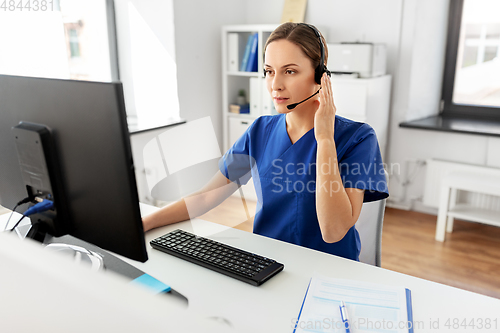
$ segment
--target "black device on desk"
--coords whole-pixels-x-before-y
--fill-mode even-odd
[[[191,233],[178,229],[150,241],[151,247],[186,260],[231,277],[256,286],[260,285],[284,269],[284,265],[268,258],[236,248],[227,245],[207,238],[198,237]]]
[[[122,84],[118,82],[109,83],[40,78],[0,75],[0,205],[13,209],[22,198],[53,198],[55,210],[31,216],[31,223],[50,235],[58,236],[69,234],[83,240],[132,259],[143,262],[148,260],[141,217],[124,102]],[[21,205],[17,211],[26,212],[28,205]],[[45,177],[50,174],[51,186],[47,186]],[[40,140],[44,141],[42,147],[37,147]]]

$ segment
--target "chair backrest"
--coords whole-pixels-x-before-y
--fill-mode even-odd
[[[366,263],[380,267],[381,265],[381,253],[382,233],[383,223],[386,201],[386,199],[377,201],[364,203],[360,215],[356,224],[356,229],[358,232],[360,237],[361,243],[360,261]]]

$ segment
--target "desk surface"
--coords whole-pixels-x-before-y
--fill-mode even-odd
[[[157,307],[147,308],[151,302],[141,302],[147,314],[160,311],[162,320],[182,324],[181,317],[190,318],[206,329],[206,318],[214,317],[225,318],[233,325],[226,330],[219,328],[214,331],[255,332],[292,332],[294,323],[298,315],[310,278],[315,272],[333,278],[350,279],[410,288],[412,292],[413,309],[415,332],[500,332],[500,300],[387,270],[323,253],[276,240],[223,226],[202,220],[195,219],[149,231],[146,235],[149,259],[145,264],[122,258],[126,261],[163,282],[170,285],[189,299],[189,307],[174,313],[166,305],[163,311]],[[284,264],[286,269],[259,287],[255,287],[153,249],[149,245],[149,241],[177,228],[192,232],[237,247],[272,258]],[[141,205],[143,215],[150,213],[157,208]],[[477,327],[462,326],[464,318],[469,326],[473,320]],[[483,324],[481,329],[478,324],[481,319]]]
[[[189,308],[215,316],[227,318],[237,332],[249,331],[260,332],[292,332],[292,323],[297,317],[310,279],[314,272],[334,278],[350,279],[397,286],[404,286],[412,291],[415,332],[469,332],[473,331],[500,332],[500,300],[361,263],[323,253],[298,246],[201,220],[196,219],[156,229],[146,233],[149,259],[145,264],[128,261],[144,271],[172,286],[187,297],[190,303]],[[272,258],[284,264],[286,269],[259,287],[255,287],[153,249],[149,245],[149,241],[177,228],[192,232],[252,252]],[[474,319],[477,323],[480,318],[492,322],[489,328],[453,327],[454,321],[462,323],[465,318],[468,324]],[[140,205],[143,215],[152,212],[155,207]],[[448,320],[451,327],[444,326]]]

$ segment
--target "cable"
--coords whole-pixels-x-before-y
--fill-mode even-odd
[[[11,218],[12,218],[13,214],[17,208],[18,207],[21,205],[29,202],[32,201],[32,197],[26,197],[17,203],[13,209],[7,221],[7,222],[4,227],[4,231],[6,230]]]
[[[16,205],[12,211],[8,219],[6,224],[5,224],[3,232],[4,231],[6,230],[9,223],[13,215],[13,214],[19,205],[16,204]]]
[[[51,200],[43,199],[42,201],[29,208],[23,215],[28,216],[32,215],[33,214],[43,212],[53,208],[54,205],[52,201]]]
[[[23,215],[19,221],[16,224],[10,231],[11,232],[15,229],[24,218],[33,214],[42,212],[46,211],[50,209],[53,209],[54,205],[52,201],[45,199],[42,200],[42,201],[29,208]]]
[[[23,215],[19,220],[9,232],[11,232],[16,229],[19,224],[26,216],[27,215]]]

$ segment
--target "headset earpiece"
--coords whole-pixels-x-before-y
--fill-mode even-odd
[[[331,77],[331,72],[327,69],[326,69],[324,65],[320,65],[316,68],[315,73],[315,82],[320,85],[321,85],[321,79],[323,75],[323,73],[327,73],[328,76]]]
[[[320,85],[321,85],[321,80],[322,76],[325,71],[324,68],[324,64],[322,67],[321,63],[315,70],[315,82]]]
[[[321,38],[321,35],[317,29],[313,26],[309,24],[305,23],[300,23],[298,24],[304,25],[308,27],[313,30],[316,36],[318,37],[320,45],[321,57],[319,65],[316,67],[315,72],[315,82],[320,85],[321,85],[321,81],[322,75],[326,72],[328,76],[331,76],[331,72],[329,71],[328,70],[324,64],[325,60],[325,54],[323,42]]]

